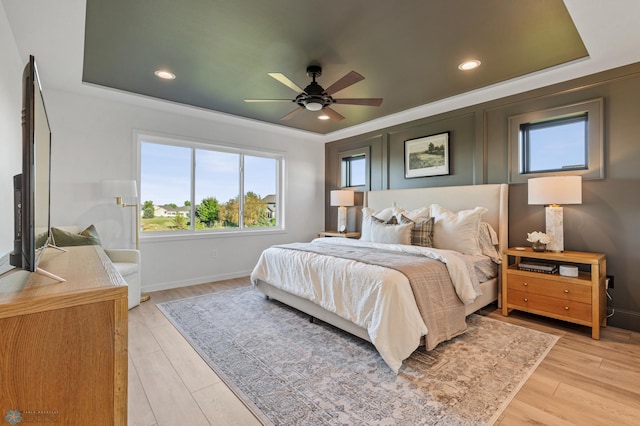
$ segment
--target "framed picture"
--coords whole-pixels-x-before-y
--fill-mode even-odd
[[[405,178],[425,177],[445,175],[449,175],[449,132],[408,140],[405,141],[404,152]]]

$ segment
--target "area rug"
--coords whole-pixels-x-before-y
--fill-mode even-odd
[[[279,425],[471,425],[492,424],[557,341],[556,336],[505,323],[475,314],[468,317],[468,332],[427,352],[419,348],[404,362],[398,376],[387,366],[371,344],[320,322],[310,323],[306,315],[272,300],[266,300],[262,294],[249,286],[157,305],[212,368],[263,423]]]

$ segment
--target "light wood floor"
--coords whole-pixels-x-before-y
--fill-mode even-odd
[[[609,327],[603,329],[599,341],[591,339],[589,328],[516,312],[505,318],[496,310],[488,309],[484,312],[492,318],[558,335],[559,341],[512,401],[498,421],[499,425],[533,424],[540,425],[640,425],[640,333]],[[129,311],[129,425],[260,425],[255,418],[198,355],[156,307],[156,303],[193,296],[249,285],[248,277],[214,283],[152,293],[151,300]]]

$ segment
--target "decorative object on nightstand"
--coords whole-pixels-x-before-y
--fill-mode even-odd
[[[332,190],[330,194],[330,206],[338,206],[338,228],[337,228],[339,232],[346,232],[347,228],[347,211],[346,206],[354,206],[354,192],[347,190]]]
[[[531,242],[533,251],[542,252],[546,251],[547,244],[549,244],[551,240],[547,234],[537,231],[527,234],[527,241]]]
[[[546,234],[552,239],[547,246],[547,250],[555,252],[560,252],[564,251],[563,229],[563,209],[560,204],[582,204],[582,188],[581,184],[582,180],[582,176],[553,176],[549,177],[532,178],[528,180],[528,205],[546,205],[545,213],[546,225]]]
[[[600,326],[606,326],[606,254],[571,251],[559,252],[535,252],[530,248],[515,247],[505,250],[503,254],[502,271],[503,282],[502,287],[502,313],[505,317],[514,309],[592,327],[591,337],[597,340],[600,336]],[[589,271],[579,271],[578,266]],[[561,270],[558,275],[558,264]]]

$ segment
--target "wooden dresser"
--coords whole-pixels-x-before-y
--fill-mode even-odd
[[[40,267],[67,280],[60,283],[41,275],[32,273],[23,289],[12,293],[0,293],[0,419],[19,418],[18,424],[105,425],[127,425],[127,332],[127,286],[100,246],[68,247],[67,253],[47,248],[40,263]]]
[[[592,329],[592,338],[599,339],[601,325],[606,327],[606,302],[605,298],[606,258],[605,254],[568,251],[558,253],[552,252],[534,252],[530,248],[520,249],[511,248],[504,251],[502,267],[502,312],[506,317],[511,309],[516,309],[588,326]],[[562,276],[557,273],[549,274],[519,270],[518,266],[523,259],[553,263],[587,267],[589,271],[581,271],[577,277]]]

